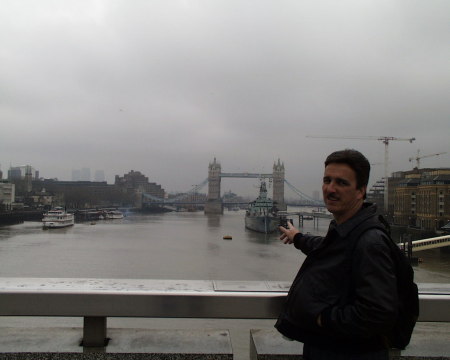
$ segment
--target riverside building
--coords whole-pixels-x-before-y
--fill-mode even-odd
[[[416,169],[410,171],[394,172],[389,180],[389,208],[393,224],[416,228],[427,231],[437,231],[450,221],[450,169]]]

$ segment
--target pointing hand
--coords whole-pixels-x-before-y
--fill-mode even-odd
[[[287,224],[287,228],[283,227],[284,226],[279,226],[279,229],[281,233],[281,235],[279,239],[285,244],[292,244],[294,239],[295,235],[301,231],[297,230],[288,220]]]

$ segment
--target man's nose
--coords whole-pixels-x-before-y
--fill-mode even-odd
[[[329,183],[325,184],[324,183],[327,192],[335,192],[335,185],[336,185],[334,181],[330,181]]]

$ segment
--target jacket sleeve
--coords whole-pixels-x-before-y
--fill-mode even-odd
[[[320,236],[315,236],[308,234],[297,233],[294,237],[294,246],[305,254],[307,255],[312,251],[318,247],[323,241],[324,237]]]
[[[321,317],[323,330],[337,336],[347,338],[368,338],[378,334],[385,334],[392,326],[396,319],[398,306],[397,285],[395,273],[395,267],[389,246],[385,241],[390,241],[380,230],[372,229],[362,235],[355,248],[352,258],[352,272],[350,285],[354,289],[346,303],[329,307],[322,312]]]

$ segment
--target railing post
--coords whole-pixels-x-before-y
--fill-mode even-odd
[[[106,346],[108,341],[107,336],[107,317],[88,316],[84,318],[83,334],[82,347],[102,347]]]

